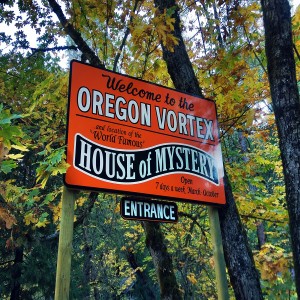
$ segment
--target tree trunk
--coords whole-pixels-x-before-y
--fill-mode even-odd
[[[142,297],[142,299],[150,299],[155,300],[156,298],[154,293],[150,287],[148,286],[149,280],[149,279],[143,271],[139,270],[139,266],[137,262],[136,257],[134,253],[131,249],[128,249],[126,253],[127,260],[132,268],[134,270],[137,277],[137,283],[139,291]]]
[[[11,271],[11,293],[10,300],[17,300],[21,299],[21,284],[20,282],[22,270],[23,256],[23,247],[16,247],[15,250],[15,257],[13,265]]]
[[[266,237],[264,227],[264,223],[262,222],[258,222],[257,227],[257,234],[258,244],[258,248],[260,251],[262,247],[266,242]]]
[[[157,275],[160,288],[161,298],[163,300],[180,300],[182,299],[180,290],[179,289],[173,269],[172,263],[172,259],[166,248],[164,238],[162,233],[160,229],[159,223],[149,222],[143,221],[142,224],[144,228],[146,236],[146,244],[151,254],[155,267]]]
[[[260,251],[261,247],[265,244],[266,239],[263,222],[257,222],[256,227],[257,236],[258,242],[258,248]],[[247,140],[243,132],[242,131],[238,131],[238,137],[239,143],[241,150],[242,153],[247,153],[248,151],[248,145]],[[255,186],[250,183],[249,185],[249,189],[251,192],[255,192],[257,190]],[[242,160],[246,163],[250,160],[245,156],[243,156]]]
[[[224,183],[225,182],[226,203],[225,207],[219,210],[222,236],[225,258],[231,282],[235,293],[236,299],[263,299],[260,284],[259,278],[254,262],[251,250],[247,241],[247,237],[240,219],[234,199],[229,181],[225,173]]]
[[[93,246],[89,236],[89,220],[90,219],[86,218],[83,222],[83,232],[84,246],[83,251],[85,258],[83,267],[84,279],[84,285],[89,286],[92,282],[96,282],[97,280],[97,274],[93,261],[94,254],[93,253]],[[94,283],[93,285],[93,295],[95,300],[99,300],[101,299],[99,291],[96,285]],[[83,298],[86,300],[91,299],[90,295],[91,293],[90,289],[87,289],[87,293],[85,297]]]
[[[300,106],[299,93],[296,79],[295,62],[293,52],[293,48],[291,22],[290,8],[288,0],[262,0],[263,17],[265,30],[266,52],[269,78],[272,100],[279,138],[279,144],[281,152],[285,182],[287,205],[289,216],[289,221],[295,272],[295,280],[298,297],[300,297]]]
[[[225,173],[225,178],[224,178],[226,198],[227,203],[223,208],[219,209],[219,213],[221,226],[222,236],[225,258],[232,286],[237,299],[262,299],[262,295],[259,278],[254,262],[251,250],[248,245],[247,238],[242,225],[232,193],[231,186]],[[177,8],[173,16],[175,18],[174,31],[174,35],[179,39],[179,44],[175,47],[173,52],[169,51],[162,44],[163,53],[163,57],[166,61],[169,73],[173,81],[175,87],[179,90],[204,97],[194,72],[185,47],[181,33],[180,26],[180,21]],[[176,6],[175,0],[155,0],[155,4],[162,13],[166,9]]]

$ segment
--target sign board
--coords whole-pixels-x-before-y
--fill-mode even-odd
[[[216,204],[225,204],[223,176],[224,176],[221,149],[219,142],[215,103],[211,101],[127,76],[90,66],[76,61],[72,61],[70,75],[67,140],[67,161],[70,165],[65,176],[65,184],[69,187],[74,188],[95,190],[140,196]]]
[[[167,222],[178,222],[178,208],[176,203],[170,202],[164,202],[152,200],[146,201],[148,200],[142,200],[126,198],[121,198],[121,209],[120,211],[121,215],[124,219],[137,220],[157,221],[162,222],[160,221]]]

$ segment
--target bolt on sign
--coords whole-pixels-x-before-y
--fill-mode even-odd
[[[223,178],[224,174],[221,150],[218,133],[215,102],[211,101],[127,76],[101,69],[72,60],[70,74],[67,140],[67,161],[70,165],[65,176],[65,184],[69,187],[74,188],[95,190],[140,196],[215,204],[225,204],[225,199]]]

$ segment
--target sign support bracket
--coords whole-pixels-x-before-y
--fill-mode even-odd
[[[71,257],[72,247],[73,231],[74,215],[75,193],[74,191],[70,190],[65,186],[63,187],[62,202],[62,207],[60,227],[59,240],[58,251],[57,266],[56,275],[55,296],[55,300],[68,300],[69,298],[70,281],[71,265]]]
[[[208,211],[210,222],[211,240],[212,238],[213,251],[215,266],[216,280],[217,284],[218,300],[229,300],[228,284],[227,283],[226,268],[223,249],[222,242],[220,225],[219,218],[218,209],[214,207],[209,206]]]

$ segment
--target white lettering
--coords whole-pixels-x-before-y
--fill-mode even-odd
[[[105,96],[105,116],[109,117],[110,118],[114,118],[114,114],[109,110],[114,108],[114,104],[110,102],[113,98],[114,100],[114,95],[110,94],[107,93]]]
[[[126,104],[126,100],[123,98],[122,97],[118,97],[116,100],[115,109],[116,107],[116,115],[117,119],[122,120],[120,121],[125,121],[127,120],[127,116],[126,109],[123,107],[120,108],[120,104],[121,102],[124,106]]]
[[[151,206],[151,215],[152,219],[154,214],[154,218],[157,218],[156,208],[154,203],[152,203]]]
[[[172,205],[170,205],[170,219],[172,220],[176,220],[174,208],[176,207]]]
[[[214,140],[212,130],[213,121],[211,120],[204,119],[205,124],[206,128],[206,134],[205,139],[209,139],[213,141]]]
[[[94,172],[98,175],[103,171],[103,154],[101,150],[102,149],[95,149],[94,154],[93,152],[92,164]]]
[[[177,129],[177,119],[176,115],[174,111],[170,110],[169,112],[168,110],[167,117],[167,123],[168,127],[171,132],[175,132]]]
[[[91,103],[91,99],[89,90],[85,87],[81,87],[78,92],[77,101],[78,106],[81,111],[83,112],[87,112],[90,108]],[[85,98],[84,96],[85,94]],[[85,101],[85,105],[84,103]]]
[[[166,205],[164,207],[164,215],[165,219],[169,220],[168,219],[170,218],[166,211],[166,209],[169,209],[169,207],[170,206]]]
[[[163,219],[163,205],[161,204],[157,204],[157,217],[161,219]]]
[[[135,172],[133,172],[133,162],[135,158],[135,155],[133,154],[126,154],[127,160],[127,175],[126,179],[135,179]]]
[[[150,204],[146,202],[145,204],[144,202],[144,213],[145,217],[151,218],[150,213]]]
[[[124,202],[125,210],[124,208],[124,213],[126,216],[130,216],[131,215],[130,212],[130,201],[126,200]]]
[[[90,164],[91,147],[92,147],[91,145],[82,140],[81,139],[81,144],[80,161],[79,166],[80,166],[85,169],[89,171],[91,171]]]
[[[136,217],[137,215],[137,202],[133,201],[131,201],[131,211],[132,215]]]
[[[162,116],[160,113],[160,108],[156,106],[155,108],[157,117],[158,124],[159,128],[163,130],[165,127],[166,112],[166,108],[163,108],[162,111]]]
[[[102,108],[103,100],[103,96],[99,91],[95,90],[93,92],[93,108],[92,113],[94,114],[103,115]]]

